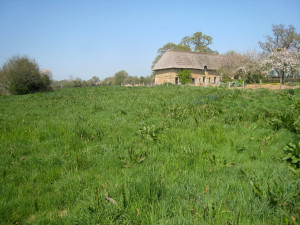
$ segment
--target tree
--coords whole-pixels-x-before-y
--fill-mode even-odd
[[[50,69],[46,68],[40,71],[40,73],[41,75],[46,76],[51,80],[53,80],[53,78],[52,71]]]
[[[3,66],[1,70],[1,76],[0,80],[1,84],[1,87],[5,88],[9,93],[14,94],[26,94],[52,90],[51,85],[50,87],[51,82],[50,77],[46,74],[40,72],[38,64],[34,61],[25,56],[19,57],[21,56],[15,56],[7,60],[7,61]]]
[[[113,81],[114,81],[113,77],[108,77],[104,79],[102,83],[103,86],[112,86],[113,85]]]
[[[179,80],[183,85],[188,83],[191,82],[191,71],[187,69],[183,69],[184,70],[180,70],[178,73]]]
[[[271,70],[276,71],[281,79],[281,82],[284,83],[284,79],[289,75],[291,75],[295,72],[299,70],[299,64],[300,66],[299,59],[299,55],[294,51],[289,51],[285,48],[282,49],[278,48],[277,50],[268,55],[268,57],[264,60],[263,64],[265,67],[265,71],[267,72]]]
[[[124,84],[124,80],[126,79],[127,76],[128,78],[128,73],[124,70],[122,70],[118,72],[114,75],[114,80],[113,85],[118,85],[120,86],[123,82]]]
[[[207,35],[203,35],[202,32],[195,32],[190,38],[191,41],[190,41],[193,47],[193,51],[203,53],[215,53],[207,46],[211,44],[212,44],[213,37]]]
[[[295,49],[299,52],[300,43],[300,39],[299,34],[298,35],[294,26],[290,25],[286,28],[284,24],[280,24],[278,25],[272,25],[273,36],[266,35],[266,39],[268,39],[264,42],[259,42],[260,47],[261,47],[266,54],[270,54],[278,49],[285,49],[290,50]]]
[[[223,57],[221,59],[220,66],[218,70],[218,74],[221,74],[223,80],[229,80],[239,75],[237,72],[240,67],[243,66],[243,65],[245,61],[245,56],[241,54],[234,51],[230,51],[226,53],[225,53]]]
[[[100,80],[99,77],[95,76],[93,76],[88,82],[92,85],[90,86],[95,86],[99,84]]]
[[[139,77],[133,76],[129,76],[125,78],[124,83],[127,84],[134,85],[139,83],[140,82],[138,78]]]
[[[300,34],[296,34],[298,35],[295,35],[294,41],[294,45],[295,49],[299,54],[300,50]]]
[[[6,77],[5,77],[2,69],[0,69],[0,95],[7,94],[5,95],[9,94],[8,87],[8,82]]]
[[[145,81],[145,77],[141,76],[139,80],[139,81],[142,85]]]
[[[145,82],[144,80],[145,84],[150,85],[153,83],[154,83],[154,77],[150,75],[150,76],[145,77]]]
[[[181,46],[189,46],[191,52],[191,47],[190,47],[192,43],[191,41],[191,37],[187,36],[185,36],[185,38],[184,36],[179,44]]]
[[[186,46],[191,50],[195,52],[206,53],[216,53],[212,50],[207,46],[213,43],[212,42],[213,38],[211,36],[205,35],[201,32],[197,32],[190,36],[185,36],[179,44],[179,46]]]
[[[53,78],[52,71],[49,69],[47,68],[42,70],[41,69],[40,74],[43,80],[43,82],[47,87],[51,87],[52,81],[53,83]]]
[[[280,24],[278,25],[272,25],[273,37],[268,35],[266,36],[267,40],[266,42],[259,42],[260,47],[263,49],[266,56],[266,60],[262,63],[266,70],[271,70],[275,71],[277,75],[281,78],[281,82],[284,82],[286,77],[291,74],[298,70],[299,60],[300,38],[300,34],[297,33],[294,26],[290,25],[286,28],[285,25]]]

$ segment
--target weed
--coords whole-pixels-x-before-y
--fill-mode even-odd
[[[291,143],[288,144],[288,145],[284,147],[284,151],[285,155],[282,159],[287,162],[290,166],[290,167],[295,173],[299,173],[300,159],[300,142],[299,142],[295,144]]]
[[[190,109],[183,106],[180,106],[174,105],[170,107],[169,107],[168,111],[169,111],[168,115],[173,118],[177,120],[183,121],[189,117],[190,113]]]
[[[137,134],[142,137],[143,140],[147,140],[154,141],[154,142],[158,140],[158,134],[160,130],[156,125],[152,125],[148,126],[145,126],[142,128],[138,130]]]

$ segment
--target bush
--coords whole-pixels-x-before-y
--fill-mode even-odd
[[[191,82],[191,71],[187,69],[184,69],[178,72],[178,76],[180,81],[183,85],[188,83]]]
[[[239,81],[232,81],[230,85],[232,87],[242,87],[242,85],[243,84],[239,83]]]
[[[14,56],[5,63],[2,68],[0,74],[0,84],[2,88],[7,90],[11,94],[26,94],[52,90],[51,85],[50,87],[51,82],[50,77],[44,74],[40,73],[39,67],[35,60],[32,60],[25,56],[22,57],[18,56]]]

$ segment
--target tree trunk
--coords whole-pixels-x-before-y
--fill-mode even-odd
[[[279,70],[280,84],[281,86],[284,82],[284,72],[281,70]]]

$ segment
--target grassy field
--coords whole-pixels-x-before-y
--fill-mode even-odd
[[[231,90],[219,88],[207,88],[173,86],[169,87],[99,87],[64,89],[54,92],[20,96],[0,96],[0,224],[183,224],[298,224],[300,209],[299,198],[300,182],[296,151],[300,130],[300,89],[276,91],[264,90]],[[289,158],[288,151],[294,156]]]

